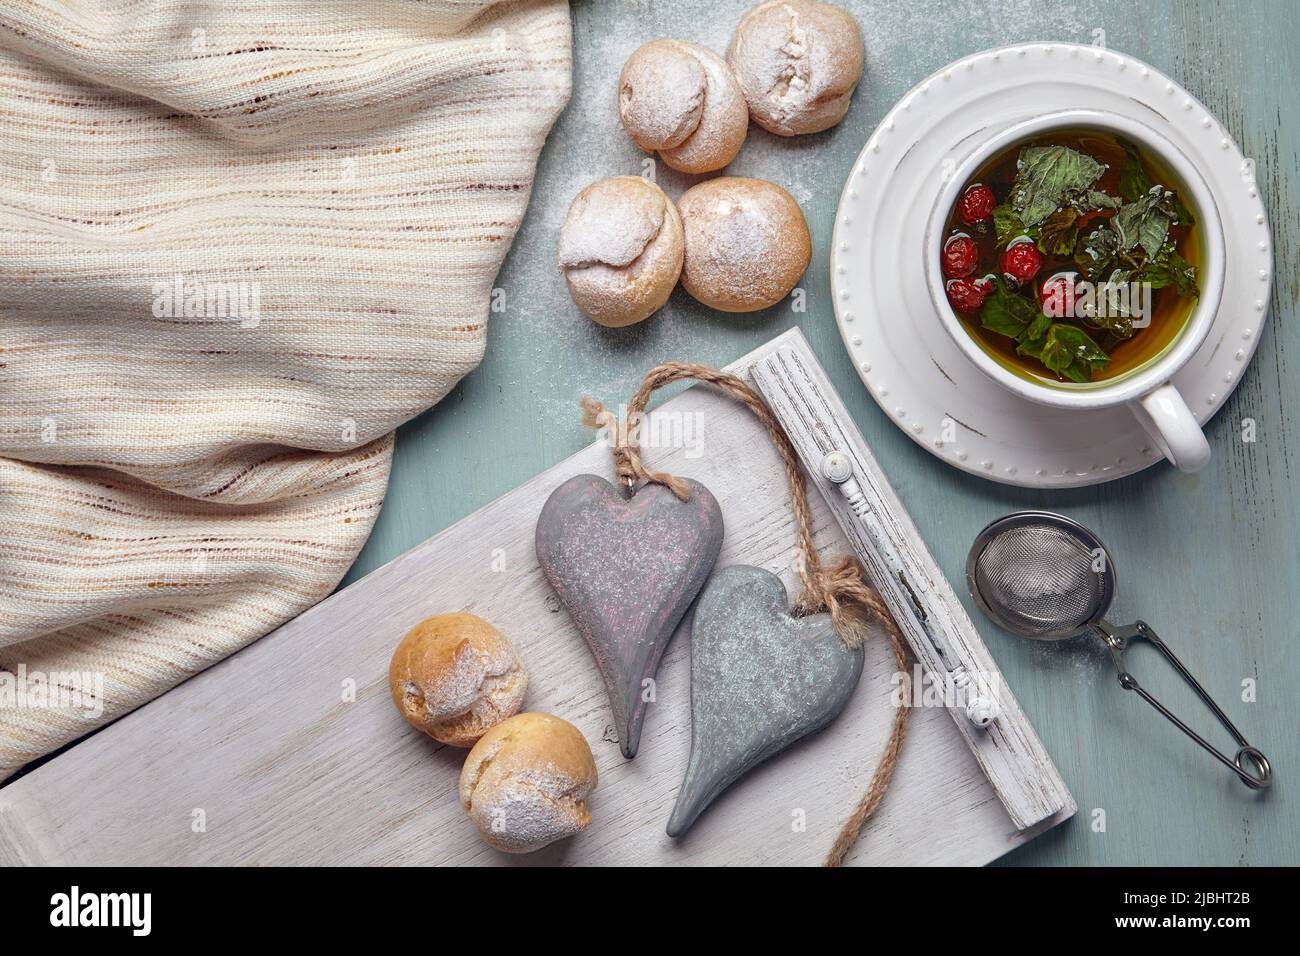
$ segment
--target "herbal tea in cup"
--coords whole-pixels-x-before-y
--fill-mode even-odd
[[[947,298],[966,330],[994,360],[1017,375],[1054,386],[1101,384],[1132,372],[1162,355],[1186,324],[1200,297],[1201,246],[1196,217],[1182,183],[1139,145],[1104,129],[1055,129],[1002,149],[979,165],[965,181],[948,216],[940,253]]]
[[[1082,411],[1126,405],[1166,457],[1182,470],[1195,471],[1207,464],[1211,451],[1195,416],[1171,380],[1207,340],[1222,298],[1226,260],[1223,227],[1216,200],[1191,157],[1148,123],[1100,110],[1073,108],[997,127],[952,168],[945,158],[945,182],[933,206],[924,235],[927,285],[944,329],[967,359],[1003,388],[1037,404]]]

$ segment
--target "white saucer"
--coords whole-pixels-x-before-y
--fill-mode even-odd
[[[1226,244],[1227,271],[1220,309],[1205,343],[1173,380],[1202,425],[1223,405],[1255,352],[1268,305],[1272,276],[1270,232],[1251,166],[1214,117],[1183,88],[1139,60],[1105,49],[1061,43],[1038,43],[991,50],[957,61],[917,85],[883,119],[855,162],[837,208],[830,267],[836,319],[848,351],[866,387],[891,420],[931,453],[962,470],[1001,482],[1032,487],[1071,487],[1098,483],[1137,472],[1163,457],[1129,410],[1123,407],[1090,412],[1068,411],[1036,405],[1009,393],[978,370],[948,337],[927,293],[922,232],[945,177],[965,153],[958,146],[987,130],[1063,108],[1103,109],[1142,120],[1179,146],[1196,162],[1220,205]]]

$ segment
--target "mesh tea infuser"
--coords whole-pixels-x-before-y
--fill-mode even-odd
[[[1015,635],[1040,640],[1055,641],[1086,633],[1096,634],[1108,647],[1122,688],[1136,691],[1146,702],[1232,771],[1251,789],[1265,789],[1271,782],[1271,764],[1260,750],[1250,745],[1194,677],[1147,623],[1140,620],[1129,626],[1119,628],[1103,619],[1115,595],[1116,571],[1108,550],[1091,531],[1069,518],[1049,512],[1027,511],[1010,514],[991,523],[977,536],[967,560],[967,583],[972,596],[992,621]],[[1231,759],[1214,747],[1158,701],[1125,667],[1124,654],[1131,642],[1143,639],[1156,648],[1230,733],[1240,747]]]

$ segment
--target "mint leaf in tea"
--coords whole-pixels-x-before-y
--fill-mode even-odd
[[[1075,129],[1043,135],[1004,150],[983,164],[964,186],[948,218],[940,255],[948,299],[966,331],[996,360],[1020,376],[1062,387],[1106,382],[1144,367],[1164,353],[1189,319],[1197,300],[1201,243],[1194,215],[1181,200],[1185,192],[1170,172],[1137,145],[1101,130]]]

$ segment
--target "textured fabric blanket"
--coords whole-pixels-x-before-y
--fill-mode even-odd
[[[255,639],[331,592],[360,549],[383,501],[396,426],[440,400],[481,358],[492,282],[524,214],[539,149],[570,92],[570,23],[565,0],[0,0],[0,777],[148,700]]]

